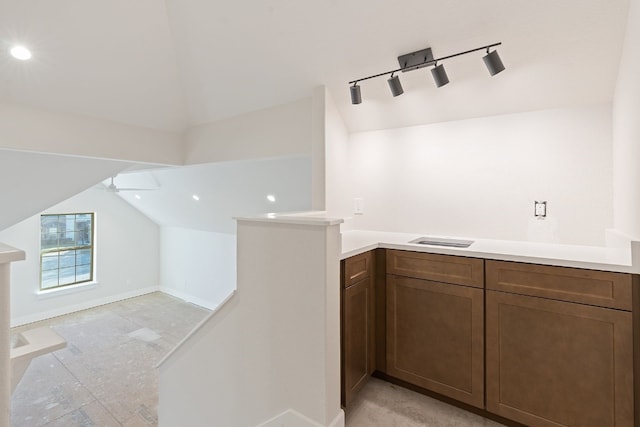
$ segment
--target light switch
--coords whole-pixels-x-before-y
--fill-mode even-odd
[[[544,219],[546,216],[546,206],[547,202],[545,201],[535,201],[534,204],[534,214],[536,218],[540,219]]]
[[[363,215],[364,213],[364,199],[362,198],[355,198],[354,201],[354,214],[359,215]]]

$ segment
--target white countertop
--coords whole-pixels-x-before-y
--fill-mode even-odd
[[[270,213],[251,216],[235,217],[235,221],[261,222],[265,222],[287,224],[305,225],[314,226],[328,226],[341,224],[345,221],[341,218],[329,217],[324,212],[318,211],[313,211],[311,212],[301,212],[279,213]]]
[[[394,249],[488,259],[511,261],[597,270],[640,274],[640,243],[614,232],[616,243],[612,246],[591,246],[504,240],[482,239],[463,237],[458,239],[474,240],[468,248],[458,248],[408,243],[421,237],[442,238],[451,238],[451,236],[438,236],[426,234],[360,230],[350,230],[343,224],[341,260],[377,248]],[[273,213],[255,216],[235,218],[239,221],[251,221],[318,226],[329,226],[343,223],[344,219],[328,216],[324,211],[309,212]]]
[[[632,261],[640,257],[634,256],[635,248],[640,249],[639,242],[629,242],[628,247],[602,247],[499,240],[464,238],[475,242],[467,248],[454,248],[407,243],[421,237],[449,237],[447,236],[433,236],[421,234],[358,230],[342,231],[342,259],[347,258],[377,248],[395,249],[489,259],[511,261],[619,272],[640,273],[640,264]]]
[[[0,264],[9,263],[15,261],[25,260],[25,255],[24,251],[20,250],[4,244],[0,243]]]

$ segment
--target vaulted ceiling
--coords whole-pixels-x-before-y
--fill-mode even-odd
[[[193,125],[219,120],[309,96],[315,86],[326,84],[350,130],[369,130],[567,106],[610,103],[614,89],[627,16],[628,0],[453,0],[445,1],[423,0],[240,0],[223,2],[202,0],[55,0],[0,0],[0,101],[83,115],[155,129],[181,131]],[[444,61],[451,83],[437,90],[427,69],[401,75],[406,94],[392,99],[383,77],[362,83],[363,104],[351,106],[346,82],[397,67],[396,56],[431,46],[436,58],[495,42],[503,42],[498,50],[508,70],[491,78],[483,65],[480,52]],[[9,56],[8,49],[14,43],[26,44],[34,52],[32,61],[19,62]]]

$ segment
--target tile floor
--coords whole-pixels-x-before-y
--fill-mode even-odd
[[[144,427],[157,425],[157,407],[158,397],[156,364],[195,326],[207,315],[210,311],[158,292],[139,297],[64,316],[14,329],[14,331],[49,325],[68,341],[68,348],[34,359],[12,396],[11,427],[72,427],[105,426]]]
[[[370,378],[365,386],[358,394],[346,412],[346,427],[487,427],[498,427],[503,425],[434,399],[375,378]]]

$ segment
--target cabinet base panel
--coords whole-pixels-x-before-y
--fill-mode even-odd
[[[407,382],[396,378],[379,371],[375,371],[372,376],[407,389],[427,396],[467,411],[491,420],[505,425],[509,427],[526,427],[525,425],[509,420],[473,406],[461,402]]]

